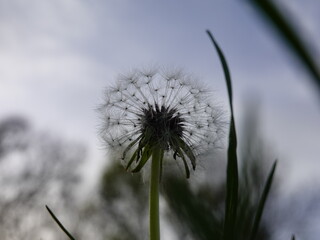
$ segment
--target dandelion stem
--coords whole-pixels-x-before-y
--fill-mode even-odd
[[[162,153],[162,149],[158,147],[154,147],[152,155],[151,170],[150,182],[149,203],[149,214],[150,220],[149,218],[150,234],[150,240],[160,240],[160,232],[159,211],[159,183],[160,179],[161,163],[163,155]]]

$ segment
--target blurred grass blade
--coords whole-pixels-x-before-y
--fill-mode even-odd
[[[319,68],[311,56],[306,48],[306,46],[303,42],[298,33],[292,27],[289,22],[279,10],[274,2],[270,0],[249,0],[252,4],[258,8],[271,22],[285,42],[286,45],[290,47],[292,51],[302,62],[309,71],[313,78],[315,83],[318,87],[318,90],[320,90],[320,72]]]
[[[259,202],[255,217],[251,234],[250,240],[254,240],[258,231],[259,226],[262,215],[267,198],[272,184],[273,178],[275,171],[277,163],[277,161],[275,161],[268,176],[265,186],[263,190],[261,198]]]
[[[69,239],[74,240],[76,239],[69,233],[58,219],[46,204],[46,208],[51,216],[62,230],[69,238]]]
[[[168,205],[170,208],[170,213],[178,219],[172,218],[171,220],[173,224],[178,224],[173,227],[183,229],[183,232],[187,233],[194,237],[191,239],[204,240],[221,239],[222,233],[222,224],[219,218],[215,216],[210,205],[211,201],[207,198],[203,198],[194,193],[193,192],[188,184],[188,182],[174,175],[170,176],[166,176],[165,180],[162,186],[163,193]],[[184,239],[183,237],[178,239]]]
[[[295,240],[295,235],[292,235],[292,239],[290,240]]]
[[[233,104],[232,102],[233,98],[232,91],[231,78],[227,63],[223,53],[213,36],[209,30],[207,30],[207,34],[208,34],[218,54],[221,63],[223,68],[224,73],[227,86],[230,108],[231,113],[230,128],[229,136],[228,157],[227,169],[226,204],[225,214],[224,229],[224,234],[223,238],[226,240],[230,240],[234,239],[235,225],[236,220],[237,216],[238,194],[238,176],[237,153],[237,141],[233,110]]]

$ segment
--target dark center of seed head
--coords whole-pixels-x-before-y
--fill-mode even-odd
[[[170,144],[169,142],[171,137],[182,137],[184,129],[184,120],[178,113],[176,109],[170,109],[164,106],[159,107],[158,105],[153,106],[149,104],[148,108],[142,109],[143,113],[141,117],[141,121],[142,131],[147,132],[145,131],[150,131],[154,140],[159,140],[166,141],[166,145]]]

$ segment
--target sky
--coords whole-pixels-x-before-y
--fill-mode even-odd
[[[285,186],[293,191],[299,187],[308,186],[312,183],[320,183],[319,171],[320,167],[320,97],[308,74],[302,66],[287,49],[270,26],[247,1],[181,1],[146,1],[112,0],[108,1],[60,0],[51,1],[47,0],[0,0],[0,118],[15,115],[25,116],[36,127],[67,138],[88,143],[91,156],[104,158],[103,148],[97,137],[97,127],[100,123],[96,109],[103,101],[103,90],[116,80],[117,75],[136,67],[140,68],[152,65],[180,67],[196,76],[213,89],[216,99],[227,107],[226,89],[220,63],[205,30],[210,29],[223,50],[228,61],[233,81],[236,124],[240,127],[248,102],[258,102],[262,130],[263,134],[276,153],[274,157],[280,161],[278,173],[284,176]],[[282,0],[278,1],[292,18],[301,35],[308,43],[315,57],[320,60],[320,46],[317,40],[320,38],[319,17],[320,1]],[[92,175],[95,171],[96,162],[91,163]]]

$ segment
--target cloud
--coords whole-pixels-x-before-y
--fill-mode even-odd
[[[283,122],[290,121],[293,127],[285,131],[293,131],[304,128],[303,124],[296,120],[302,110],[305,120],[318,117],[312,114],[315,109],[315,98],[310,85],[306,84],[308,76],[297,65],[293,65],[282,45],[277,42],[269,28],[243,3],[165,1],[156,3],[145,2],[138,4],[132,1],[98,1],[58,0],[54,1],[36,0],[25,1],[21,0],[0,1],[0,112],[2,116],[10,113],[21,112],[42,125],[46,125],[62,133],[91,139],[95,138],[95,127],[98,120],[94,109],[101,101],[104,87],[114,80],[114,76],[130,67],[152,64],[181,66],[195,75],[199,75],[216,90],[218,94],[225,97],[225,86],[220,63],[205,32],[206,28],[211,29],[224,51],[229,62],[233,78],[236,107],[236,112],[242,112],[242,97],[253,92],[257,93],[268,110],[268,122],[270,131],[275,133],[270,135],[290,142],[283,144],[279,140],[279,145],[291,152],[290,144],[294,145],[293,140],[279,136]],[[313,19],[318,17],[311,7],[312,14],[305,16],[299,11],[302,20],[318,37]],[[309,135],[302,137],[310,139],[310,144],[319,142],[319,138],[309,130]],[[318,157],[315,152],[310,158]],[[310,126],[317,123],[310,120]]]

